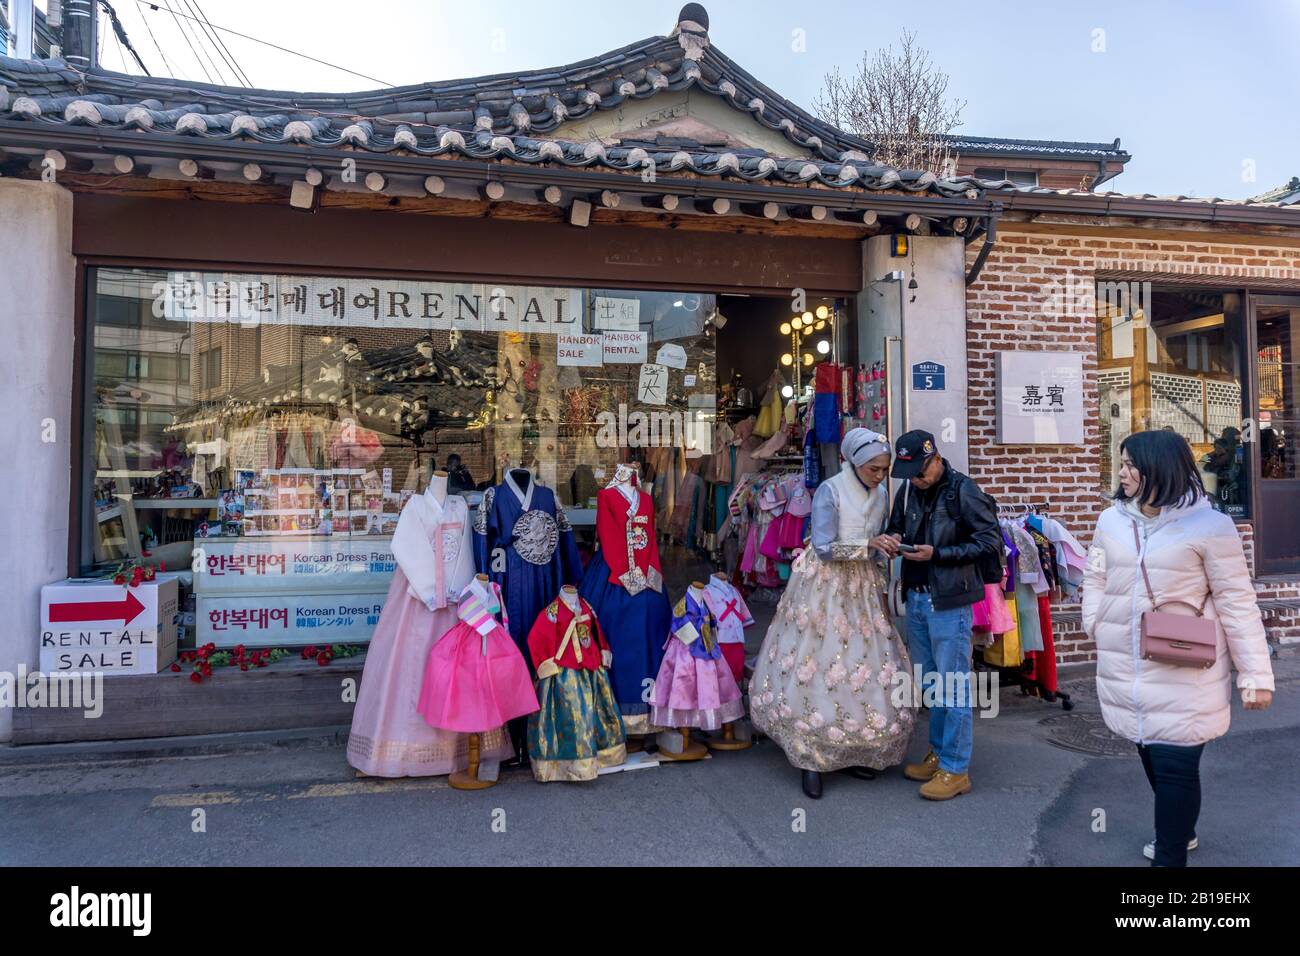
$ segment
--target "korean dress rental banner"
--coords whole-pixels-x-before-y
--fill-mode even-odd
[[[552,490],[538,484],[534,476],[529,479],[526,490],[522,489],[511,471],[503,482],[485,492],[474,519],[474,554],[477,570],[488,575],[502,590],[509,619],[509,630],[518,648],[526,655],[526,636],[531,624],[564,584],[578,584],[582,575],[582,565],[573,531]]]
[[[539,709],[528,666],[506,628],[509,624],[498,586],[474,577],[460,595],[457,624],[434,643],[428,657],[418,708],[429,726],[466,733],[483,733],[499,728],[506,722]]]
[[[692,585],[673,610],[672,633],[667,640],[663,661],[655,684],[651,717],[655,724],[665,727],[691,727],[714,730],[743,716],[744,707],[740,690],[716,640],[716,625],[706,601],[705,589]]]
[[[791,577],[759,652],[749,690],[752,724],[779,744],[794,768],[824,773],[857,765],[879,770],[900,763],[906,754],[915,718],[910,707],[893,704],[895,674],[910,674],[910,659],[886,609],[883,571],[866,555],[866,542],[882,528],[889,503],[884,481],[870,491],[846,462],[840,473],[819,487],[814,498],[813,546],[805,548],[793,564]],[[835,557],[837,546],[847,546],[854,557]]]
[[[428,726],[418,709],[424,667],[433,643],[457,623],[456,599],[474,575],[469,512],[464,498],[449,495],[441,504],[430,491],[408,500],[399,519],[392,542],[397,565],[382,612],[370,640],[347,747],[347,761],[362,773],[382,777],[444,775],[468,766],[467,737]],[[484,760],[508,758],[513,750],[503,727],[490,728],[481,740],[481,753]]]
[[[592,608],[574,593],[572,606],[562,597],[551,602],[538,617],[528,635],[528,646],[537,676],[537,692],[541,709],[529,718],[527,735],[530,763],[538,782],[594,780],[601,768],[620,765],[626,758],[625,733],[606,671],[612,656]]]
[[[650,723],[647,693],[662,664],[664,641],[669,633],[672,611],[664,586],[656,537],[654,506],[650,494],[637,490],[633,480],[602,489],[597,496],[596,532],[600,547],[589,563],[579,590],[582,598],[593,608],[614,658],[608,675],[628,734],[646,734],[658,729]]]

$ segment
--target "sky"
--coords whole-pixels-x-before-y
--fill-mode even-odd
[[[1105,187],[1123,192],[1245,198],[1300,176],[1300,70],[1296,66],[1300,0],[1149,0],[1070,2],[971,2],[794,4],[772,0],[710,0],[710,42],[764,83],[809,110],[830,67],[851,68],[866,53],[895,44],[904,30],[912,30],[937,65],[950,76],[949,93],[965,102],[959,134],[1104,142],[1117,138],[1133,157],[1124,173]],[[615,3],[502,0],[111,0],[131,41],[151,72],[201,80],[234,73],[208,43],[199,42],[197,24],[168,13],[201,12],[212,23],[353,70],[365,79],[218,30],[231,55],[255,87],[339,92],[565,65],[671,30],[681,4],[670,0]],[[101,61],[106,68],[140,72],[105,25]]]

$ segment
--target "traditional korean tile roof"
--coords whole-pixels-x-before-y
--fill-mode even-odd
[[[1104,160],[1127,162],[1131,157],[1127,151],[1121,148],[1119,139],[1106,143],[1018,139],[949,135],[944,138],[951,149],[969,159],[973,155],[994,159],[999,156],[1010,157],[1049,156],[1056,159],[1097,161]]]
[[[710,44],[707,13],[699,4],[687,4],[669,36],[648,38],[606,54],[562,67],[346,94],[299,93],[240,88],[123,74],[96,68],[83,73],[60,59],[22,61],[0,56],[0,124],[16,122],[193,137],[212,147],[235,140],[435,157],[459,157],[642,172],[683,173],[786,184],[976,197],[985,187],[969,177],[941,179],[928,172],[898,170],[870,163],[867,143],[814,117],[764,85]],[[567,123],[667,92],[689,89],[710,93],[790,141],[795,157],[680,138],[623,136],[583,142],[547,136]]]

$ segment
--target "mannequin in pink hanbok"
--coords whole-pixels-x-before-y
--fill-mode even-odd
[[[470,518],[464,498],[447,494],[447,476],[436,472],[425,493],[412,497],[402,511],[392,541],[397,568],[368,649],[347,748],[347,761],[362,774],[386,777],[443,775],[468,767],[468,735],[430,728],[417,709],[426,662],[432,644],[458,623],[457,600],[474,575]],[[508,736],[502,727],[481,735],[481,757],[485,762],[499,760],[513,753]]]

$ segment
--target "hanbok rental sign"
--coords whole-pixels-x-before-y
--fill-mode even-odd
[[[215,273],[177,272],[152,287],[154,315],[176,321],[257,325],[291,325],[436,330],[574,333],[582,330],[583,301],[581,289],[512,286],[472,283],[301,276],[268,276]]]

